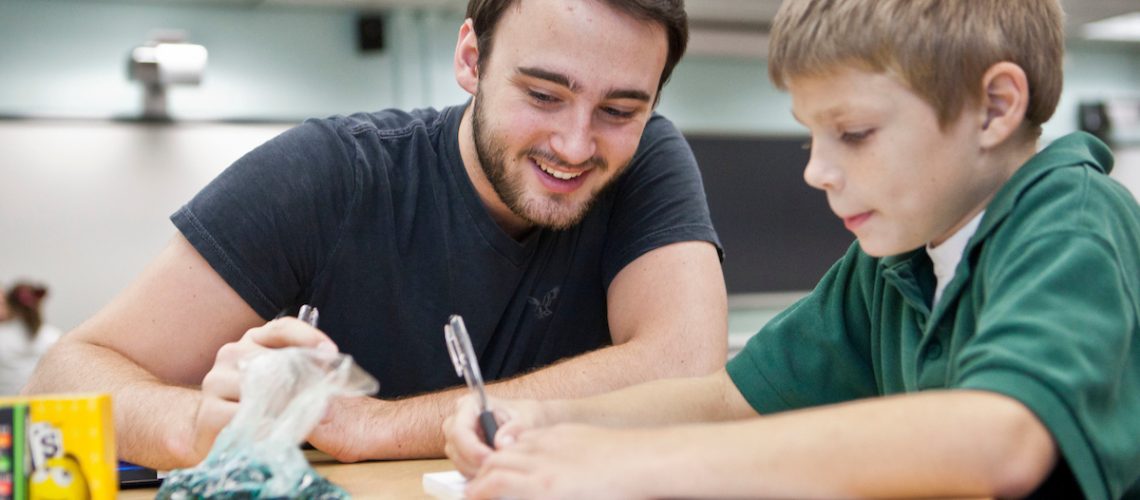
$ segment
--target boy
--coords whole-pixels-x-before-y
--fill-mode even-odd
[[[1140,322],[1140,208],[1127,191],[1106,176],[1113,159],[1104,144],[1083,133],[1065,136],[1035,155],[1041,124],[1053,113],[1061,88],[1062,12],[1054,0],[787,0],[773,23],[769,63],[771,80],[792,94],[794,116],[812,132],[812,153],[804,175],[809,184],[826,192],[831,208],[859,240],[810,294],[764,327],[721,373],[699,378],[658,381],[583,400],[542,403],[495,401],[501,422],[494,452],[479,442],[474,405],[465,400],[445,426],[449,455],[471,480],[469,497],[894,497],[1021,496],[1044,493],[1107,499],[1140,493]],[[555,424],[574,421],[610,426],[657,426],[630,431]]]

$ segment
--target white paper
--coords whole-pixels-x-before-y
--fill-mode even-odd
[[[438,499],[451,500],[460,500],[464,498],[464,491],[466,484],[466,479],[456,470],[431,473],[425,473],[422,480],[423,488],[426,493]]]

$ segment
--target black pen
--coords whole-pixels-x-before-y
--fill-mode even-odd
[[[469,336],[462,319],[459,315],[452,315],[444,328],[446,341],[451,359],[458,375],[463,377],[471,390],[478,396],[480,407],[479,421],[483,431],[486,443],[493,448],[497,425],[485,392],[484,384],[476,357]]]

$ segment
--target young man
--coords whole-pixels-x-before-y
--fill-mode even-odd
[[[469,400],[445,424],[449,455],[469,477],[468,498],[853,497],[1016,497],[1039,493],[1068,497],[1109,498],[1140,494],[1140,209],[1131,195],[1106,175],[1113,162],[1104,144],[1084,133],[1064,136],[1037,153],[1039,127],[1052,114],[1061,89],[1062,13],[1056,0],[786,0],[774,20],[768,64],[773,82],[791,93],[795,117],[812,132],[811,156],[803,177],[825,193],[832,209],[859,240],[810,295],[767,324],[723,371],[706,377],[657,381],[586,399],[544,403],[495,401],[501,426],[494,451],[481,443]],[[606,426],[554,425],[562,422],[583,422]]]
[[[726,299],[716,242],[694,158],[677,129],[652,112],[662,86],[685,49],[688,28],[681,1],[583,0],[473,0],[459,34],[454,63],[457,80],[473,97],[468,105],[441,110],[393,111],[309,121],[244,156],[171,218],[181,232],[135,284],[46,356],[30,388],[34,392],[96,390],[113,393],[119,449],[124,459],[158,468],[185,466],[201,459],[240,401],[238,361],[261,349],[293,345],[320,346],[349,353],[381,382],[381,397],[337,400],[309,441],[341,460],[442,455],[441,423],[460,391],[437,392],[460,384],[448,357],[442,328],[450,314],[463,314],[487,379],[509,379],[491,386],[491,393],[522,397],[565,397],[592,394],[663,376],[706,374],[723,365],[726,348]],[[319,308],[321,332],[293,319],[265,321],[309,303]]]

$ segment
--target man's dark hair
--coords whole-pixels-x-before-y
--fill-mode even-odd
[[[658,99],[661,90],[670,77],[673,69],[686,50],[689,35],[687,15],[684,8],[684,0],[592,0],[598,1],[634,18],[658,24],[664,28],[667,36],[668,49],[667,58],[661,74],[657,91]],[[466,17],[472,20],[477,39],[480,67],[492,51],[492,41],[497,24],[507,9],[521,0],[469,0]]]

